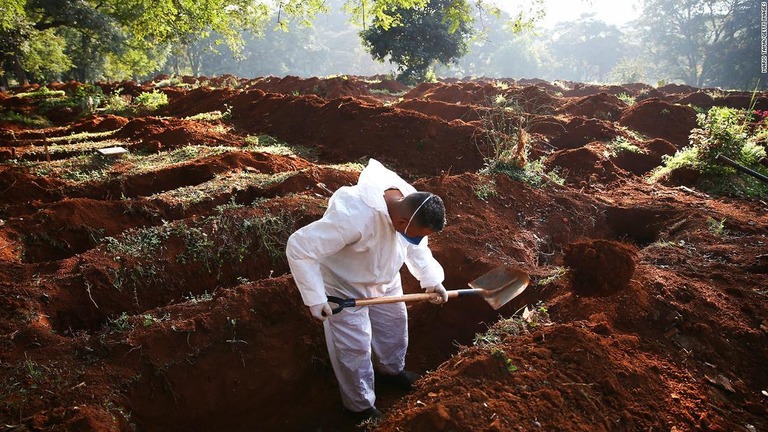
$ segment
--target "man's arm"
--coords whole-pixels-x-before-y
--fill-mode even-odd
[[[358,241],[362,235],[354,217],[347,212],[333,208],[329,208],[321,219],[309,224],[293,233],[288,240],[286,250],[287,259],[296,284],[300,291],[304,304],[308,306],[313,306],[326,303],[327,299],[320,267],[320,259],[338,252],[347,245]]]
[[[428,246],[428,239],[426,238],[418,245],[412,245],[407,248],[406,261],[406,266],[414,277],[420,281],[420,286],[430,292],[439,292],[443,297],[443,302],[447,300],[447,295],[442,285],[445,276],[443,267],[440,264],[433,256]]]

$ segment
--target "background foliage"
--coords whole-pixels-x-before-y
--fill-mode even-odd
[[[676,82],[696,86],[751,90],[768,88],[760,73],[760,3],[748,0],[644,0],[637,20],[620,27],[604,22],[593,15],[582,15],[548,29],[535,27],[542,14],[542,0],[526,0],[517,12],[506,8],[506,12],[484,0],[440,0],[440,14],[429,20],[415,18],[436,0],[285,0],[278,2],[263,0],[0,0],[0,87],[23,83],[73,79],[85,82],[131,79],[139,81],[160,74],[218,75],[226,73],[247,77],[270,75],[325,76],[343,74],[365,75],[398,72],[424,79],[425,74],[413,72],[433,67],[439,76],[469,77],[478,76],[617,83],[642,81],[651,84]],[[388,34],[416,35],[409,42],[379,49],[370,43],[372,36]],[[425,35],[436,36],[428,53],[414,43]]]

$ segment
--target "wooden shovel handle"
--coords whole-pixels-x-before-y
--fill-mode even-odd
[[[370,305],[396,303],[401,302],[412,302],[436,299],[441,296],[436,293],[418,293],[416,294],[407,294],[399,296],[385,296],[372,298],[354,299],[344,299],[333,296],[328,296],[328,302],[339,306],[332,308],[334,315],[347,307],[366,306]],[[453,298],[462,296],[477,295],[481,295],[486,291],[482,289],[462,289],[460,290],[447,290],[448,297]]]

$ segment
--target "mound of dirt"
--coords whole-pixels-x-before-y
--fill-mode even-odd
[[[659,91],[663,93],[668,95],[675,94],[688,94],[696,92],[698,89],[694,87],[687,85],[670,83],[672,84],[667,84],[658,88]]]
[[[637,103],[625,110],[620,120],[621,124],[647,136],[655,138],[663,138],[681,148],[688,145],[688,137],[692,129],[696,127],[696,112],[692,108],[671,103],[653,98]]]
[[[72,131],[77,133],[84,132],[100,132],[111,131],[119,129],[126,125],[130,121],[124,117],[108,114],[106,115],[91,115],[73,124],[70,128]]]
[[[467,122],[475,121],[479,120],[487,109],[469,105],[456,104],[439,101],[416,99],[407,99],[394,105],[397,108],[419,112],[424,114],[442,119],[446,121],[461,120]]]
[[[138,84],[133,81],[124,80],[124,81],[113,83],[108,83],[100,82],[96,84],[101,88],[102,92],[106,95],[117,93],[120,95],[125,95],[134,98],[143,93],[152,91],[154,89],[152,85],[148,84]]]
[[[0,197],[4,204],[22,204],[37,200],[46,202],[61,199],[62,195],[61,190],[66,183],[59,179],[32,175],[27,168],[21,167],[4,166],[0,168]]]
[[[571,149],[581,147],[593,141],[607,141],[619,136],[619,133],[611,122],[604,120],[581,117],[574,117],[562,128],[557,125],[550,124],[553,128],[553,132],[558,130],[561,132],[551,139],[549,144],[558,149]]]
[[[580,97],[596,95],[604,93],[616,96],[622,94],[632,94],[632,92],[623,86],[611,85],[607,86],[601,85],[596,85],[577,83],[570,83],[571,88],[562,91],[564,97]]]
[[[675,100],[675,103],[681,105],[689,105],[699,107],[704,109],[708,109],[715,105],[715,99],[707,93],[702,91],[696,91],[698,92],[689,93]]]
[[[218,111],[224,113],[227,109],[229,100],[240,91],[227,88],[212,89],[209,87],[198,87],[172,100],[164,110],[167,114],[181,117],[192,116],[196,114]]]
[[[400,93],[408,90],[409,87],[407,85],[395,80],[387,79],[382,79],[379,81],[368,85],[368,88],[374,90],[382,90],[391,93]]]
[[[620,168],[636,175],[643,175],[660,166],[665,155],[672,155],[677,151],[676,147],[667,141],[662,139],[657,138],[646,142],[635,143],[640,150],[639,152],[629,151],[622,151],[611,160]]]
[[[586,146],[574,149],[568,149],[557,151],[546,157],[545,165],[549,170],[557,168],[561,176],[565,178],[567,183],[573,185],[579,185],[603,183],[609,183],[627,175],[625,171],[617,167],[605,154],[605,148],[599,141]]]
[[[533,85],[521,88],[510,88],[503,93],[508,103],[512,102],[521,107],[525,113],[541,115],[551,115],[555,113],[557,107],[561,102],[560,98],[554,96],[542,87]]]
[[[637,256],[637,251],[634,247],[627,244],[605,240],[588,240],[569,244],[564,249],[564,264],[570,268],[569,275],[573,292],[581,296],[607,296],[627,288],[635,271]]]
[[[344,98],[327,101],[315,96],[297,96],[266,93],[257,90],[241,93],[233,101],[233,123],[245,131],[270,134],[289,143],[313,147],[319,150],[318,157],[323,161],[337,163],[369,157],[374,157],[400,169],[406,175],[413,173],[434,175],[446,170],[460,172],[477,170],[483,166],[483,160],[475,144],[475,137],[480,134],[477,128],[462,122],[450,122],[411,111],[389,107],[375,106],[353,98]]]
[[[346,96],[356,97],[369,103],[378,104],[378,100],[370,95],[367,84],[356,78],[347,76],[322,79],[316,77],[306,78],[306,79],[294,76],[287,76],[282,78],[270,77],[260,78],[252,81],[247,85],[247,90],[261,90],[267,93],[294,94],[313,94],[325,99],[334,99]]]
[[[567,114],[574,116],[590,117],[607,120],[618,119],[627,105],[616,96],[606,93],[599,93],[597,94],[588,96],[569,102],[556,110],[557,114]]]
[[[140,144],[158,141],[166,149],[172,149],[193,144],[199,144],[212,146],[223,145],[239,146],[241,142],[237,139],[212,129],[209,125],[203,123],[173,118],[165,119],[154,117],[144,117],[131,120],[117,133],[117,137],[133,140]]]
[[[422,99],[432,101],[438,101],[453,104],[486,106],[492,104],[496,96],[500,93],[500,89],[491,84],[483,84],[472,82],[460,82],[455,84],[435,83],[423,83],[414,88],[403,96],[403,100],[414,99]]]

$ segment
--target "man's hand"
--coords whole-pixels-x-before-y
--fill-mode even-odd
[[[439,304],[447,302],[449,297],[447,291],[441,283],[435,286],[429,287],[425,289],[427,293],[436,293],[440,294],[441,298],[430,299],[429,301],[435,304]]]
[[[321,321],[324,321],[329,318],[333,314],[331,306],[326,302],[315,305],[309,306],[310,312],[313,317]]]

